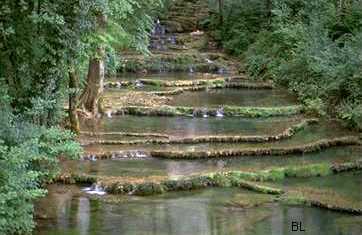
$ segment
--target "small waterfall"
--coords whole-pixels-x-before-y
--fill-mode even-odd
[[[144,86],[144,85],[140,80],[136,80],[135,83],[135,87],[138,88],[143,88]]]
[[[112,111],[111,110],[107,110],[105,114],[106,114],[107,118],[112,118]]]
[[[151,49],[162,50],[167,50],[165,38],[166,30],[165,26],[161,25],[160,21],[158,18],[151,33],[154,39],[152,41],[151,39],[150,47]]]
[[[95,155],[91,155],[90,160],[93,161],[97,161],[97,157]]]
[[[211,60],[207,58],[205,59],[208,64],[212,64],[215,63]]]
[[[208,116],[208,112],[207,108],[203,108],[202,110],[202,114],[203,118],[207,118]]]
[[[101,196],[106,194],[106,193],[103,188],[103,187],[95,183],[90,187],[86,187],[81,190],[89,194],[94,195],[99,195]]]
[[[164,36],[166,31],[165,27],[161,25],[160,21],[158,18],[155,24],[154,28],[152,32],[154,36]]]
[[[93,162],[97,161],[97,159],[96,155],[92,154],[89,154],[85,156],[84,155],[82,159],[85,160],[93,161]]]
[[[147,152],[136,150],[131,150],[127,151],[120,151],[116,153],[112,153],[111,159],[120,159],[135,158],[139,159],[140,158],[145,158],[149,157],[149,154],[145,153]]]
[[[190,65],[189,68],[189,73],[192,73],[190,74],[194,73],[194,69],[192,65]]]
[[[224,117],[224,111],[223,107],[220,107],[220,108],[216,110],[216,117]]]
[[[122,86],[121,82],[116,82],[116,88],[120,89]]]

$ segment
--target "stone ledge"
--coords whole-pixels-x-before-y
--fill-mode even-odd
[[[164,105],[155,107],[145,106],[125,106],[120,108],[116,110],[111,110],[112,114],[117,115],[122,115],[127,114],[131,115],[148,116],[176,116],[201,117],[204,115],[212,116],[216,116],[218,108],[209,108],[205,110],[199,107],[193,107],[173,106]],[[255,118],[262,118],[280,116],[291,116],[299,114],[303,112],[303,105],[289,105],[291,106],[269,107],[251,107],[229,106],[223,106],[224,116],[233,116]]]
[[[185,138],[173,138],[172,136],[159,134],[143,133],[100,133],[97,135],[97,133],[81,132],[81,134],[86,134],[90,136],[117,135],[122,136],[145,137],[157,137],[153,139],[137,140],[124,141],[126,140],[101,140],[89,141],[88,144],[116,145],[127,145],[150,144],[187,144],[210,143],[240,143],[244,142],[259,143],[277,141],[289,138],[293,136],[298,132],[302,130],[306,127],[310,125],[318,123],[319,119],[307,119],[300,122],[286,129],[281,133],[275,135],[245,136],[219,136],[200,136]]]

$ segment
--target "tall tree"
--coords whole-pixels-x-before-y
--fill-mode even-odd
[[[86,110],[90,112],[95,116],[99,113],[99,106],[98,102],[101,95],[103,91],[103,86],[105,74],[105,46],[99,43],[96,50],[95,55],[91,56],[89,60],[88,72],[86,82],[86,86],[82,95],[82,102]],[[97,26],[96,33],[101,35],[105,33],[107,25],[107,16],[103,13],[99,13],[97,20]]]
[[[219,21],[220,22],[218,23],[223,24],[224,20],[224,11],[223,13],[224,9],[224,0],[218,0],[219,18],[220,16]]]
[[[120,44],[135,48],[135,49],[143,52],[147,51],[148,39],[148,35],[152,25],[152,20],[151,16],[156,8],[161,6],[161,0],[148,0],[136,1],[124,0],[120,1],[114,0],[105,0],[104,7],[97,13],[96,28],[94,35],[95,41],[94,45],[96,49],[94,53],[90,56],[86,84],[81,97],[81,104],[85,110],[95,116],[99,113],[99,100],[103,90],[103,85],[107,66],[105,62],[106,52],[106,48],[111,49],[108,51],[113,51],[118,48]]]

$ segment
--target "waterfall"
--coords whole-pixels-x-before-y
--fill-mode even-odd
[[[112,118],[112,111],[111,110],[107,110],[106,113],[107,118]]]
[[[207,58],[205,59],[207,63],[211,64],[215,63],[213,61]]]
[[[192,73],[190,74],[194,73],[194,69],[192,65],[190,65],[189,68],[189,73]]]
[[[122,86],[121,82],[116,82],[116,88],[120,89]]]
[[[91,187],[87,187],[82,189],[82,191],[83,191],[89,194],[96,195],[105,195],[106,193],[103,188],[103,187],[97,184],[98,183],[93,183]]]
[[[220,107],[220,108],[216,110],[216,117],[224,117],[224,111],[223,107]]]
[[[202,116],[205,118],[209,117],[208,116],[208,112],[207,108],[203,108],[202,112]]]
[[[135,83],[135,87],[138,88],[143,88],[144,86],[144,85],[140,80],[136,80]]]

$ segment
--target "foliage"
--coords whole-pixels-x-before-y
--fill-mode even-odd
[[[73,141],[73,135],[69,132],[65,132],[55,128],[51,128],[39,127],[21,119],[5,111],[1,111],[0,130],[0,224],[0,234],[24,233],[30,231],[34,225],[32,221],[32,201],[37,198],[44,195],[47,191],[40,189],[42,184],[52,179],[58,172],[57,164],[59,156],[77,157],[81,151],[80,146]]]
[[[235,55],[240,55],[253,42],[256,35],[260,29],[266,26],[267,21],[265,16],[266,12],[265,4],[263,0],[240,0],[242,1],[224,0],[223,20],[223,24],[219,25],[219,14],[217,6],[212,7],[214,13],[208,26],[211,29],[217,29],[214,33],[215,38],[220,41],[223,47],[228,52]],[[211,1],[211,5],[217,5],[215,1]]]
[[[62,131],[59,125],[65,118],[64,105],[68,93],[80,92],[68,88],[68,80],[69,72],[74,71],[81,79],[85,77],[89,59],[97,56],[97,48],[103,45],[107,53],[107,70],[110,74],[117,67],[118,55],[117,51],[132,47],[143,52],[147,51],[148,33],[152,26],[152,15],[157,14],[153,11],[161,4],[160,0],[144,0],[140,1],[132,0],[79,0],[71,1],[67,0],[51,1],[31,0],[23,1],[3,0],[0,5],[0,170],[0,234],[15,234],[31,232],[33,226],[32,217],[32,200],[44,195],[45,191],[41,189],[43,183],[51,181],[58,172],[57,162],[59,157],[71,158],[78,156],[81,150],[78,144],[73,141],[74,137],[70,132]],[[107,16],[107,26],[103,31],[98,30],[98,19],[102,16]]]
[[[294,0],[290,1],[284,0],[273,0],[270,19],[266,17],[267,13],[261,15],[263,3],[266,10],[268,0],[251,2],[241,7],[240,1],[233,1],[235,5],[225,5],[225,22],[221,25],[217,25],[219,31],[225,28],[230,30],[229,37],[226,32],[222,32],[223,37],[219,38],[224,46],[231,45],[231,52],[245,58],[247,72],[251,77],[261,79],[272,79],[296,92],[308,111],[322,115],[329,114],[339,117],[352,127],[361,129],[361,114],[360,109],[362,97],[362,2],[358,0],[339,1],[329,0],[316,0],[310,1]],[[250,19],[251,14],[261,21]],[[239,12],[240,16],[231,12]],[[248,40],[249,35],[253,40]]]

